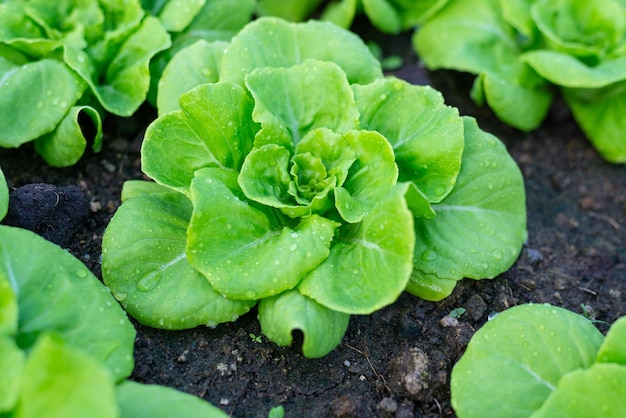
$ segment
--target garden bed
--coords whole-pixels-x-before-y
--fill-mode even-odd
[[[297,341],[293,347],[281,348],[262,337],[255,309],[233,323],[174,332],[162,331],[135,324],[138,331],[133,380],[170,386],[202,397],[235,417],[265,417],[273,406],[283,405],[287,416],[346,417],[350,416],[445,417],[455,416],[450,405],[449,383],[450,371],[463,352],[473,332],[482,326],[491,314],[524,302],[551,303],[591,317],[602,332],[626,311],[626,167],[609,164],[602,159],[580,131],[565,106],[556,104],[541,128],[526,135],[502,124],[487,109],[475,107],[468,97],[471,80],[465,75],[451,72],[426,73],[412,53],[402,53],[405,57],[404,66],[394,74],[416,84],[429,83],[442,92],[448,104],[458,107],[461,114],[475,116],[481,128],[501,138],[524,174],[528,215],[528,243],[511,269],[493,280],[461,282],[450,297],[436,304],[405,294],[396,303],[369,316],[352,316],[343,343],[323,359],[304,359]],[[42,208],[41,199],[49,198],[48,213],[40,213],[39,232],[63,239],[63,230],[71,224],[65,219],[54,217],[63,211],[77,216],[82,212],[86,215],[61,245],[86,264],[99,278],[102,234],[119,204],[123,181],[141,178],[140,149],[144,129],[157,114],[146,105],[131,119],[109,117],[105,122],[104,148],[99,154],[88,152],[74,167],[58,169],[47,166],[28,144],[17,149],[0,149],[0,163],[12,194],[7,222],[20,223],[10,212],[16,208],[16,189],[36,182],[62,187],[76,185],[79,191],[34,186],[20,208],[20,216],[29,214],[28,203],[34,201],[33,210]],[[456,320],[443,319],[457,307],[467,310]],[[65,198],[76,192],[86,198]],[[397,47],[407,52],[407,42]]]

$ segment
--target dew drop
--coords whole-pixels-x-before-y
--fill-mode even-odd
[[[501,251],[497,249],[496,249],[491,253],[493,257],[493,258],[497,260],[501,260],[503,256]]]
[[[230,230],[231,228],[232,230],[232,225],[230,224],[228,224],[227,223],[226,228]]]
[[[256,299],[256,292],[252,290],[249,290],[245,293],[245,297],[248,299],[252,300]]]
[[[446,191],[446,186],[444,185],[440,185],[435,188],[435,193],[439,196],[443,195]]]
[[[40,101],[37,101],[36,106],[38,109],[42,109],[44,105],[44,102],[42,100],[38,100]]]
[[[295,244],[291,244],[289,247],[289,250],[292,252],[294,252],[297,248],[298,247],[297,244],[293,243]]]
[[[149,291],[156,287],[160,280],[160,275],[158,274],[152,274],[147,276],[138,282],[136,286],[138,290],[145,292]]]
[[[423,251],[420,256],[423,261],[430,262],[434,261],[437,257],[437,254],[432,250],[428,249],[424,251]]]

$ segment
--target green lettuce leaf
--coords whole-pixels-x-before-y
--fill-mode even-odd
[[[439,300],[449,295],[453,287],[451,281],[467,277],[477,279],[492,278],[509,268],[517,258],[526,237],[526,220],[525,195],[521,173],[501,142],[493,136],[480,130],[473,119],[464,117],[465,135],[465,146],[462,165],[455,187],[441,202],[431,205],[436,215],[433,219],[415,218],[416,237],[414,270],[407,291],[428,300]]]
[[[313,59],[335,63],[345,72],[349,83],[367,83],[383,76],[380,64],[372,54],[367,46],[354,34],[340,28],[331,23],[312,20],[305,23],[294,24],[276,18],[264,17],[251,22],[233,38],[222,63],[221,79],[232,81],[243,86],[246,75],[257,68],[272,67],[290,67],[302,63],[308,59]]]
[[[274,295],[295,287],[304,275],[313,269],[327,257],[337,223],[316,215],[305,218],[293,227],[287,226],[279,213],[270,208],[259,206],[247,201],[233,179],[222,181],[215,172],[220,169],[199,169],[192,183],[191,193],[193,205],[193,212],[188,231],[187,254],[192,265],[206,276],[213,287],[225,296],[236,299],[255,300]]]
[[[59,247],[26,230],[0,225],[0,267],[16,295],[19,309],[19,324],[16,336],[17,345],[23,349],[30,349],[41,334],[54,332],[62,337],[67,344],[88,354],[104,364],[115,379],[119,380],[130,375],[133,367],[133,350],[135,331],[125,313],[112,297],[109,291],[81,262]]]
[[[63,167],[73,165],[81,158],[87,146],[88,140],[92,143],[92,147],[95,152],[99,152],[101,148],[103,135],[100,115],[94,108],[87,106],[74,106],[52,132],[43,135],[35,140],[35,149],[50,166]],[[90,138],[84,137],[91,128],[93,128],[93,134],[89,133]],[[83,118],[88,118],[91,123],[85,123]]]
[[[563,96],[579,126],[603,158],[610,162],[617,163],[626,163],[626,139],[623,134],[626,127],[626,121],[623,116],[626,111],[626,80],[600,89],[563,89]]]
[[[192,210],[190,201],[180,193],[165,190],[142,194],[138,188],[141,184],[134,183],[136,192],[125,192],[131,195],[119,209],[106,230],[103,241],[103,259],[102,268],[104,281],[128,312],[141,323],[152,327],[166,329],[188,329],[202,324],[211,326],[235,320],[250,309],[255,303],[227,299],[214,290],[203,276],[190,265],[185,252],[187,229]],[[126,260],[135,260],[131,264]]]
[[[626,316],[623,316],[612,324],[605,338],[596,355],[596,363],[615,363],[626,367],[626,353],[624,350],[624,345],[626,341]]]
[[[385,78],[365,86],[357,85],[353,86],[360,114],[361,128],[378,131],[391,143],[400,172],[400,181],[411,181],[433,202],[441,201],[450,191],[454,185],[460,169],[464,143],[463,136],[463,123],[456,109],[445,105],[441,94],[429,87],[415,86],[395,78]]]
[[[68,418],[85,416],[86,411],[93,418],[116,418],[118,414],[115,398],[114,380],[108,370],[94,358],[65,343],[61,339],[44,334],[39,339],[30,353],[24,365],[23,374],[26,378],[22,379],[18,402],[14,415],[26,418],[46,417],[53,418]]]
[[[3,127],[0,131],[0,146],[7,147],[16,147],[26,142],[34,140],[42,135],[53,131],[58,124],[64,119],[72,106],[80,97],[85,89],[85,83],[63,63],[52,59],[47,59],[21,64],[15,64],[0,55],[0,123]],[[24,89],[25,85],[29,86],[29,93],[25,94]]]
[[[332,310],[319,304],[295,290],[290,290],[273,297],[263,299],[259,304],[258,316],[263,334],[277,344],[283,346],[292,345],[292,334],[295,329],[302,332],[304,336],[302,350],[305,357],[310,358],[316,358],[323,357],[335,348],[341,342],[349,323],[349,315]]]
[[[500,313],[475,333],[462,357],[453,368],[451,379],[452,405],[460,417],[535,417],[534,413],[552,397],[562,390],[561,386],[576,370],[588,368],[592,365],[603,338],[602,334],[584,317],[558,307],[531,304],[517,306]],[[595,407],[579,408],[580,414],[549,414],[540,416],[586,417]],[[603,396],[597,397],[594,389],[592,398],[599,401]],[[593,385],[584,385],[587,390]],[[604,390],[603,384],[597,388]]]
[[[412,270],[414,241],[413,226],[413,216],[406,204],[404,197],[409,185],[405,183],[396,186],[370,210],[360,223],[343,225],[340,229],[327,259],[300,282],[298,289],[302,294],[333,310],[350,314],[368,314],[394,302],[406,287]]]
[[[253,102],[243,88],[228,82],[201,85],[180,97],[181,110],[169,113],[158,119],[148,127],[142,147],[142,170],[159,183],[188,194],[191,181],[196,170],[202,167],[215,166],[238,169],[251,148],[253,139],[258,127],[252,120]]]
[[[230,416],[218,408],[197,397],[165,386],[142,384],[133,381],[127,380],[116,386],[116,396],[121,418],[174,418],[183,417],[206,418],[225,418]]]
[[[178,100],[180,95],[201,84],[218,82],[219,78],[219,70],[222,56],[228,43],[217,41],[209,43],[204,40],[200,40],[173,56],[164,69],[158,84],[157,107],[160,115],[179,109]]]
[[[308,131],[318,128],[329,128],[340,134],[359,127],[359,116],[352,91],[345,74],[341,68],[331,62],[312,60],[307,60],[302,63],[288,68],[277,68],[267,67],[254,70],[246,78],[246,85],[255,100],[253,119],[260,123],[263,129],[279,135],[275,142],[296,145]]]
[[[13,410],[18,402],[21,383],[26,357],[23,351],[17,345],[13,337],[0,333],[0,369],[1,373],[0,386],[0,414]],[[0,286],[2,286],[2,281],[0,281]]]

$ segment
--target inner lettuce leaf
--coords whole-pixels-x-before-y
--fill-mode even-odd
[[[331,242],[338,223],[316,215],[304,218],[291,227],[279,211],[248,202],[244,194],[233,185],[233,181],[225,183],[213,173],[219,169],[205,168],[197,171],[192,186],[192,199],[194,210],[189,226],[187,252],[191,264],[203,273],[216,290],[229,298],[248,300],[255,300],[275,295],[296,286],[304,275],[319,265],[328,255]]]
[[[108,289],[78,260],[61,248],[26,230],[0,225],[0,268],[16,297],[19,311],[19,321],[15,335],[15,341],[22,350],[29,350],[43,333],[54,333],[62,337],[66,343],[103,363],[116,381],[130,375],[133,367],[133,350],[135,331],[121,307],[116,303]],[[51,265],[50,260],[56,260]]]
[[[441,202],[431,205],[436,215],[431,218],[415,218],[416,240],[414,252],[415,265],[407,291],[427,300],[440,300],[449,295],[454,287],[453,282],[466,277],[475,279],[492,278],[509,268],[517,258],[526,239],[526,218],[525,195],[521,172],[500,141],[493,136],[480,130],[473,118],[464,117],[465,145],[461,169],[455,187]]]
[[[268,129],[279,138],[274,138],[274,142],[297,145],[306,133],[317,128],[327,127],[340,134],[359,127],[359,115],[350,86],[345,74],[340,67],[330,62],[308,59],[301,64],[286,68],[257,68],[246,77],[246,86],[252,95],[255,103],[253,118],[261,124],[262,129]]]
[[[400,181],[410,181],[427,196],[431,202],[438,202],[448,194],[454,185],[461,166],[461,158],[464,146],[463,123],[456,109],[445,105],[442,95],[430,87],[416,86],[395,78],[385,78],[366,85],[357,85],[353,86],[360,115],[361,128],[380,132],[391,143],[400,172]]]

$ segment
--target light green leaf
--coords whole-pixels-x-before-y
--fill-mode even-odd
[[[92,144],[92,148],[96,152],[100,151],[103,137],[101,116],[94,108],[87,106],[74,106],[57,126],[54,131],[44,135],[35,140],[35,149],[49,165],[57,167],[65,167],[73,165],[81,158],[87,146],[88,139]],[[84,136],[89,134],[89,139]]]
[[[613,322],[597,354],[596,359],[596,363],[615,363],[626,367],[626,350],[623,349],[626,345],[626,315]]]
[[[195,396],[164,386],[143,384],[127,380],[116,386],[117,403],[120,411],[120,418],[176,418],[183,417],[206,418],[227,418],[229,415],[207,402]]]
[[[108,226],[103,239],[103,258],[102,269],[104,281],[128,312],[141,323],[152,327],[166,329],[186,329],[201,325],[213,326],[219,323],[234,321],[252,307],[253,303],[231,300],[214,291],[206,279],[189,264],[185,251],[188,225],[192,210],[190,201],[178,192],[160,192],[141,195],[136,193],[122,204]]]
[[[14,413],[16,417],[31,418],[69,418],[89,416],[95,418],[116,418],[118,414],[115,398],[114,382],[110,373],[94,358],[65,343],[60,339],[44,334],[33,348],[26,362],[23,373],[25,377],[22,382],[19,401]]]
[[[193,20],[200,12],[207,2],[207,0],[170,0],[162,2],[162,7],[157,11],[159,20],[165,29],[169,32],[180,32],[190,25]]]
[[[201,39],[195,43],[179,51],[169,62],[165,68],[158,84],[157,108],[160,116],[166,113],[180,108],[178,103],[180,95],[201,84],[218,82],[219,76],[219,68],[223,53],[228,43],[218,41],[209,43]]]
[[[6,273],[0,268],[0,336],[5,335],[13,337],[17,333],[18,327],[18,307],[15,293],[9,281]]]
[[[219,169],[199,169],[192,183],[191,194],[194,208],[188,231],[187,254],[192,265],[204,274],[218,292],[235,299],[254,300],[274,295],[295,287],[302,277],[317,266],[327,257],[337,223],[315,215],[305,218],[293,227],[287,226],[279,211],[269,207],[263,207],[247,201],[241,191],[217,178],[214,173]]]
[[[5,217],[8,211],[9,199],[9,192],[8,187],[4,173],[0,166],[0,222]]]
[[[532,41],[532,40],[536,35],[537,29],[531,15],[531,5],[537,1],[535,0],[498,0],[498,7],[502,10],[502,14],[505,20],[525,37],[527,38],[526,42]]]
[[[604,58],[623,38],[626,27],[626,17],[624,13],[624,7],[614,0],[538,0],[532,4],[531,13],[534,22],[543,35],[548,48],[571,55],[589,59],[594,61]]]
[[[16,340],[21,349],[29,349],[41,334],[52,332],[59,334],[67,344],[86,353],[102,362],[110,371],[116,380],[126,377],[131,373],[133,366],[133,350],[135,331],[125,313],[112,297],[108,289],[78,260],[62,249],[27,230],[0,225],[0,270],[3,270],[17,297],[19,312],[19,325]]]
[[[321,17],[322,20],[329,21],[342,28],[349,29],[354,19],[357,9],[357,0],[340,0],[334,2],[328,3],[323,10]]]
[[[358,36],[331,23],[312,20],[305,23],[290,23],[277,18],[265,17],[251,22],[233,38],[222,63],[221,78],[243,85],[246,75],[257,68],[270,67],[291,67],[302,63],[308,59],[314,59],[336,63],[345,72],[350,83],[368,83],[383,76],[380,64],[372,54],[369,49]]]
[[[201,167],[216,166],[239,169],[245,156],[251,149],[253,139],[258,127],[252,120],[253,102],[242,88],[227,81],[213,84],[205,84],[197,87],[181,96],[180,103],[182,111],[174,111],[159,118],[148,127],[142,147],[142,168],[144,172],[158,182],[181,192],[187,193],[195,171]]]
[[[622,365],[598,363],[593,365],[589,368],[572,371],[564,376],[559,382],[555,391],[547,399],[540,409],[531,415],[531,418],[551,418],[556,417],[579,418],[620,418],[626,416],[626,374],[626,366]]]
[[[352,91],[344,73],[338,66],[330,62],[307,60],[303,63],[289,68],[257,68],[246,77],[246,84],[255,101],[253,116],[254,120],[261,123],[262,128],[268,128],[275,132],[281,132],[280,138],[290,138],[294,146],[310,131],[317,128],[329,128],[340,134],[359,127],[359,116]]]
[[[353,87],[361,116],[361,128],[378,131],[391,143],[400,172],[400,181],[411,181],[433,202],[438,202],[448,194],[454,185],[460,169],[463,150],[463,123],[456,109],[445,105],[441,94],[429,87],[416,86],[394,78],[386,78],[364,86],[357,85]]]
[[[27,63],[22,65],[16,65],[0,56],[0,127],[0,147],[16,147],[53,130],[64,118],[72,105],[80,98],[85,88],[84,83],[64,64],[55,60],[49,59]],[[28,94],[25,94],[24,86],[28,86]]]
[[[344,225],[340,229],[340,233],[333,244],[330,254],[324,262],[304,278],[298,287],[302,294],[333,310],[350,314],[368,314],[394,302],[406,287],[413,265],[413,248],[415,239],[413,231],[413,216],[407,207],[404,197],[409,185],[405,183],[397,186],[374,207],[363,219],[361,223]]]
[[[485,100],[500,120],[522,131],[530,131],[537,128],[544,119],[550,109],[554,94],[544,82],[544,87],[530,88],[520,83],[509,75],[500,75],[496,73],[482,73],[476,78],[472,92],[472,97],[478,105],[482,105]],[[525,68],[528,78],[523,76],[522,80],[539,78],[530,68]],[[481,98],[476,97],[477,91],[480,91]]]
[[[139,196],[151,194],[170,193],[174,190],[170,188],[151,181],[139,180],[128,180],[124,182],[121,194],[121,201],[122,203],[131,198]]]
[[[416,239],[415,252],[415,268],[410,281],[418,283],[423,280],[433,283],[431,274],[441,279],[459,280],[465,277],[477,279],[492,278],[509,268],[517,258],[526,237],[526,212],[523,179],[519,169],[501,142],[493,136],[480,130],[475,120],[464,117],[465,145],[462,166],[455,187],[440,203],[431,205],[437,216],[431,219],[421,218],[415,220]],[[415,292],[416,296],[438,300],[449,294],[433,295],[431,291],[425,294]],[[441,284],[442,289],[450,289],[449,283]],[[408,291],[415,291],[415,287],[410,287]]]
[[[169,36],[156,18],[148,16],[143,21],[140,27],[128,38],[108,64],[104,73],[103,82],[89,78],[84,79],[91,87],[92,91],[106,110],[119,116],[129,116],[133,114],[146,98],[150,83],[149,64],[151,58],[158,52],[168,48],[171,44]]]
[[[560,391],[560,380],[575,370],[590,367],[603,338],[602,334],[584,317],[558,307],[531,304],[517,306],[500,313],[475,333],[467,347],[466,352],[453,368],[451,378],[452,405],[459,417],[498,418],[502,417],[515,418],[530,417],[552,394]],[[580,409],[581,413],[588,413],[590,409]],[[548,415],[552,417],[561,415]]]
[[[8,336],[0,332],[0,414],[13,410],[18,400],[25,361],[25,354],[16,344],[12,336]],[[5,314],[1,310],[0,313]]]
[[[305,358],[316,358],[323,357],[335,348],[341,342],[349,323],[349,315],[332,310],[319,304],[295,290],[290,290],[276,296],[264,299],[259,303],[258,316],[262,332],[272,341],[281,346],[287,346],[292,344],[292,334],[294,330],[302,331],[304,337],[302,349]]]
[[[351,149],[355,152],[356,159],[350,168],[345,183],[340,187],[335,187],[335,205],[342,218],[351,223],[360,222],[373,208],[377,204],[385,197],[396,183],[398,176],[398,168],[395,163],[393,149],[387,140],[379,133],[375,131],[353,130],[348,132],[343,136]]]
[[[362,0],[362,4],[363,10],[374,26],[384,33],[395,35],[399,33],[403,28],[401,18],[398,10],[394,7],[392,3],[386,0]]]
[[[626,128],[626,120],[623,116],[626,111],[626,81],[599,89],[563,89],[563,95],[579,126],[603,158],[612,163],[626,163],[626,139],[624,135]]]
[[[626,55],[613,60],[605,61],[593,67],[587,65],[573,56],[558,52],[546,50],[536,50],[524,54],[521,58],[532,66],[535,71],[540,75],[556,85],[573,88],[600,88],[626,79]]]

